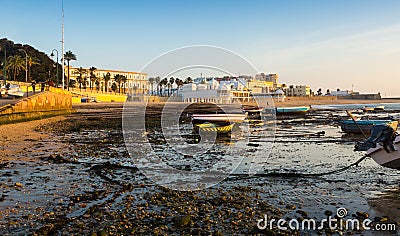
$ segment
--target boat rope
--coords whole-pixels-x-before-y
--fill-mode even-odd
[[[319,177],[327,175],[337,174],[338,173],[343,172],[351,168],[351,167],[358,166],[358,164],[364,160],[368,157],[370,157],[368,155],[364,155],[359,159],[355,162],[347,166],[331,171],[320,173],[306,173],[286,172],[276,172],[262,173],[258,173],[254,175],[242,174],[232,174],[229,176],[238,177],[240,178],[235,178],[231,180],[233,180],[250,178],[263,177],[283,177],[298,178],[315,177]]]
[[[308,173],[286,172],[276,172],[262,173],[258,173],[254,175],[244,174],[232,174],[228,175],[235,178],[228,178],[231,180],[245,179],[249,178],[262,177],[278,177],[299,178],[314,177],[318,177],[335,174],[346,171],[352,167],[356,166],[368,157],[368,155],[364,155],[359,159],[355,162],[347,166],[331,171],[320,173]],[[48,157],[42,159],[44,160],[51,161],[57,163],[64,163],[79,164],[83,165],[90,166],[90,171],[93,171],[102,178],[108,181],[122,186],[126,185],[114,180],[103,173],[102,174],[102,170],[109,169],[129,169],[132,171],[138,171],[137,167],[133,166],[127,166],[119,164],[114,164],[109,162],[101,163],[96,163],[80,162],[76,160],[71,160],[60,155],[57,155]]]

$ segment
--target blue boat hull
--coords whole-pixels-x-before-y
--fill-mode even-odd
[[[309,110],[311,108],[307,107],[277,107],[275,110],[277,115],[302,115],[306,114]]]
[[[361,129],[364,133],[369,133],[371,129],[374,125],[381,124],[386,124],[392,122],[392,120],[357,120],[357,125],[355,124],[353,120],[344,120],[346,121],[341,121],[340,124],[342,131],[348,133],[361,133]]]

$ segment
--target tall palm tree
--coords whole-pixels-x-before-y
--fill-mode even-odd
[[[82,68],[81,66],[79,69],[75,70],[75,72],[73,72],[79,76],[76,77],[78,84],[79,82],[79,88],[81,92],[82,85],[85,81],[85,77],[86,77],[85,75],[87,74],[87,70]]]
[[[116,83],[114,82],[113,81],[111,88],[113,92],[114,90],[114,93],[116,93],[117,87]]]
[[[121,88],[122,76],[120,74],[116,74],[114,77],[115,82],[118,84],[119,93],[121,93]]]
[[[37,59],[32,57],[28,55],[27,59],[28,71],[28,78],[29,82],[31,80],[30,77],[31,67],[34,65],[38,65],[40,64]]]
[[[67,62],[68,70],[67,87],[69,91],[69,87],[70,73],[70,61],[73,60],[77,60],[77,58],[75,54],[71,51],[70,50],[68,51],[64,54],[64,60],[68,61]]]
[[[123,82],[124,86],[124,95],[125,93],[127,79],[127,77],[123,75],[121,75],[121,81]]]
[[[151,86],[151,94],[153,94],[153,87],[155,80],[155,78],[154,77],[150,77],[149,80],[149,82]]]
[[[166,87],[168,83],[168,79],[166,78],[164,78],[164,79],[160,81],[160,85],[162,90],[162,95],[166,94],[165,93],[165,87]]]
[[[169,80],[168,87],[169,91],[168,89],[168,97],[171,93],[172,95],[172,89],[174,82],[175,84],[175,80],[172,76]]]
[[[13,73],[13,76],[15,82],[17,76],[21,71],[25,69],[25,61],[21,56],[17,55],[12,55],[14,56],[9,56],[7,59],[7,65],[6,69],[11,72]]]
[[[157,87],[157,93],[160,94],[160,83],[161,79],[158,75],[155,79],[155,80]]]
[[[287,85],[286,84],[282,84],[281,86],[283,91],[286,96],[287,94]]]
[[[103,75],[103,78],[105,82],[105,86],[107,93],[109,88],[108,87],[108,83],[111,79],[111,75],[110,72],[107,72],[107,74]]]
[[[182,88],[182,87],[184,83],[181,79],[178,79],[174,82],[177,84],[178,88]]]
[[[100,87],[100,78],[96,77],[94,83],[95,81],[95,84],[97,92],[99,91]]]
[[[95,72],[97,69],[96,67],[92,66],[92,68],[91,66],[89,70],[90,72],[89,78],[90,80],[90,90],[92,90],[92,86],[95,81],[96,81],[97,77],[95,74]]]

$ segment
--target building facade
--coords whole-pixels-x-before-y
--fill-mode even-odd
[[[274,84],[275,83],[261,80],[249,80],[251,81],[247,81],[247,87],[253,94],[268,93],[275,90],[276,89]]]
[[[97,69],[92,72],[96,78],[90,79],[90,69],[86,68],[70,67],[70,80],[75,81],[75,86],[79,88],[78,77],[82,75],[83,81],[84,79],[83,85],[88,88],[92,88],[96,89],[100,91],[108,92],[112,92],[113,87],[120,86],[121,90],[126,92],[141,93],[146,93],[150,90],[150,85],[146,73],[136,72],[131,72],[116,70]],[[120,75],[124,76],[127,80],[119,82],[115,80],[116,75]],[[110,76],[110,78],[107,82],[106,79],[108,72]],[[65,75],[68,76],[68,68],[66,67]]]
[[[310,86],[304,85],[299,85],[293,86],[295,85],[290,85],[289,87],[285,89],[285,92],[286,96],[311,96],[311,91]]]

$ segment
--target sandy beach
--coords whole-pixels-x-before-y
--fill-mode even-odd
[[[347,212],[346,218],[369,219],[375,223],[389,223],[399,226],[400,202],[391,200],[398,197],[398,180],[400,173],[379,166],[370,159],[343,173],[315,178],[286,177],[278,175],[274,177],[230,178],[212,187],[195,191],[176,191],[157,185],[136,168],[126,148],[122,132],[123,104],[113,103],[75,105],[76,113],[67,116],[0,126],[2,145],[0,168],[0,235],[26,234],[41,235],[55,234],[60,235],[117,235],[121,234],[156,235],[214,235],[251,234],[283,235],[318,234],[339,234],[346,233],[372,235],[366,230],[331,230],[326,227],[309,231],[278,229],[276,225],[266,229],[259,229],[256,223],[267,215],[272,219],[310,219],[321,220],[336,213],[338,208],[345,208]],[[148,126],[147,136],[152,144],[154,154],[174,168],[185,170],[197,170],[213,164],[216,158],[234,144],[248,153],[235,171],[239,174],[254,162],[252,152],[263,158],[263,172],[320,173],[343,167],[357,160],[361,154],[352,152],[355,138],[344,135],[333,119],[331,111],[321,111],[310,116],[276,121],[276,130],[273,143],[260,135],[262,128],[256,128],[252,134],[253,139],[217,143],[215,148],[203,155],[186,156],[182,159],[173,154],[161,136],[158,126],[163,103],[148,104]],[[142,109],[142,104],[133,105],[133,111]],[[305,105],[302,101],[296,101],[296,105]],[[203,109],[212,109],[203,104]],[[344,115],[342,111],[336,115]]]
[[[1,145],[0,159],[4,162],[15,160],[26,161],[32,158],[28,155],[26,155],[26,150],[32,149],[38,143],[42,140],[50,139],[50,133],[39,132],[37,131],[38,127],[57,122],[67,119],[65,117],[59,116],[41,120],[37,120],[33,121],[14,124],[0,125],[0,147]],[[60,150],[64,148],[61,144],[56,142],[56,141],[49,146],[50,150]]]

